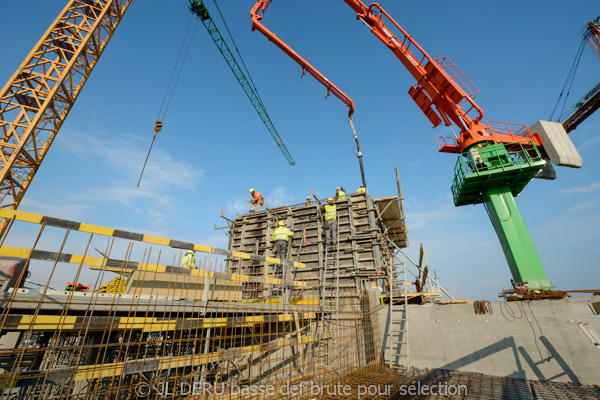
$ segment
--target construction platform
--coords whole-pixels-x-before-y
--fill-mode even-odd
[[[11,221],[0,248],[0,268],[4,274],[0,294],[0,388],[3,398],[71,398],[84,399],[177,398],[190,396],[186,388],[197,384],[233,391],[236,387],[266,385],[278,389],[291,380],[326,381],[381,362],[381,341],[376,310],[380,303],[381,268],[391,268],[383,253],[390,250],[382,235],[391,224],[398,238],[400,224],[380,219],[377,206],[369,196],[355,194],[338,204],[340,224],[339,266],[332,270],[320,237],[322,229],[317,207],[287,207],[242,217],[230,231],[232,245],[226,249],[10,210],[0,210],[0,216]],[[293,246],[288,260],[275,259],[267,244],[273,222],[285,214],[303,239]],[[38,229],[32,248],[16,247],[11,232],[33,227]],[[186,250],[207,254],[203,268],[190,270],[179,267]],[[401,209],[385,201],[386,213]],[[277,270],[289,271],[288,275],[277,274]],[[58,248],[46,246],[63,242]],[[52,289],[60,285],[66,289]]]

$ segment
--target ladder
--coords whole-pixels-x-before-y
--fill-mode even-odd
[[[332,247],[325,245],[325,259],[323,269],[321,274],[322,292],[321,294],[323,307],[326,305],[326,297],[330,298],[326,306],[335,307],[335,311],[339,310],[339,276],[340,272],[339,263],[339,246],[337,242],[334,247]],[[335,301],[332,300],[334,296],[335,293]],[[329,297],[325,295],[329,293]]]
[[[408,322],[407,314],[408,310],[408,293],[407,286],[412,284],[406,281],[407,276],[406,261],[404,255],[401,265],[401,270],[398,269],[399,264],[393,264],[389,278],[389,317],[388,340],[390,351],[389,364],[390,368],[396,368],[410,370],[409,345]]]
[[[334,329],[332,334],[332,324],[339,325],[339,241],[334,248],[325,244],[323,250],[325,254],[323,266],[320,272],[321,290],[321,304],[323,311],[321,321],[317,323],[317,335],[319,344],[316,350],[318,359],[322,367],[332,366],[336,361],[335,357],[332,358],[330,354],[330,341],[326,339],[326,332],[334,335],[331,339],[336,340],[335,336],[338,332],[338,329]],[[326,308],[335,308],[335,317],[332,317],[332,312],[325,312]],[[332,299],[335,294],[335,300]]]

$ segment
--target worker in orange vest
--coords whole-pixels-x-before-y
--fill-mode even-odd
[[[251,203],[251,208],[250,212],[260,212],[260,206],[264,204],[264,200],[260,192],[256,191],[252,188],[249,191],[253,198],[251,200],[247,200],[247,202]]]

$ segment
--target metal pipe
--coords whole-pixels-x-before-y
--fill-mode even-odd
[[[351,115],[349,115],[348,119],[352,130],[357,150],[357,157],[359,161],[361,174],[362,182],[365,188],[367,188],[363,163],[362,158],[362,154],[358,137],[356,133],[355,129]]]

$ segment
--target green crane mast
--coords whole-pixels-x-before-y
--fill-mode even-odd
[[[290,165],[295,165],[295,162],[275,128],[262,102],[246,77],[213,20],[202,0],[190,1],[190,11],[199,17],[205,27],[230,68],[240,83],[244,91],[253,105],[278,146],[288,161]]]

